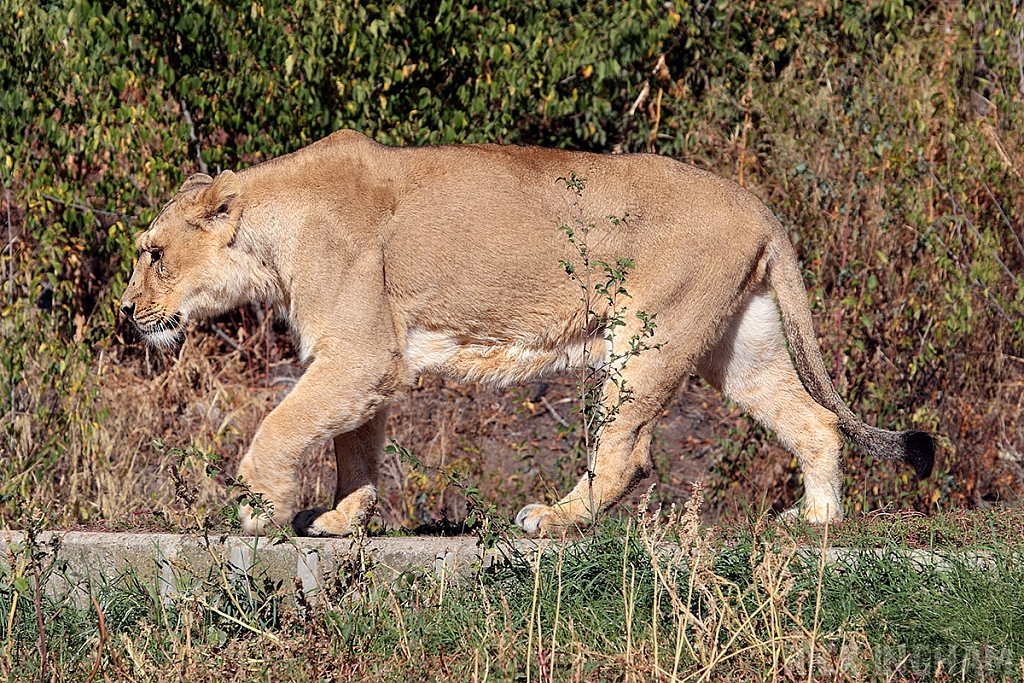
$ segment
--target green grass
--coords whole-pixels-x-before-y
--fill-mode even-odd
[[[1024,508],[992,508],[985,510],[953,510],[931,516],[908,511],[898,512],[876,511],[860,517],[855,517],[832,530],[834,545],[923,548],[927,549],[998,548],[1008,544],[1024,546]]]
[[[702,527],[693,507],[685,513],[658,517],[611,518],[582,538],[525,555],[509,554],[509,561],[468,581],[442,581],[430,572],[409,572],[388,579],[368,566],[354,566],[314,602],[296,601],[293,587],[225,579],[217,572],[198,578],[173,601],[164,601],[147,581],[129,574],[92,589],[95,604],[84,610],[64,596],[35,591],[36,568],[41,582],[61,568],[45,566],[43,555],[15,557],[14,569],[0,574],[0,674],[9,681],[76,681],[91,680],[160,681],[490,680],[494,681],[749,680],[1021,680],[1024,663],[1024,548],[1019,534],[981,539],[978,545],[934,547],[939,562],[923,562],[895,546],[877,548],[885,533],[904,534],[905,519],[883,518],[847,523],[826,533],[851,551],[837,562],[822,564],[815,550],[826,542],[824,529],[791,529],[763,518],[751,520],[740,530]],[[965,526],[965,514],[932,518],[933,528]],[[46,662],[40,655],[39,621],[45,630]],[[972,515],[982,527],[990,522],[986,515]]]

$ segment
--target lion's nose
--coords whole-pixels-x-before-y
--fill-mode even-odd
[[[133,315],[135,308],[134,302],[125,302],[127,303],[122,303],[120,309],[122,316],[130,319]]]

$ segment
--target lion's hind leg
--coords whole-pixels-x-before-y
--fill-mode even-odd
[[[777,305],[767,289],[761,289],[750,296],[732,318],[721,340],[698,364],[698,373],[761,423],[774,431],[786,447],[797,456],[804,476],[805,496],[800,512],[809,522],[820,523],[841,521],[842,442],[835,415],[815,402],[801,383],[787,349]]]
[[[570,493],[553,505],[535,504],[527,505],[516,516],[516,524],[529,533],[543,533],[554,528],[590,524],[597,513],[608,509],[617,503],[652,471],[651,440],[657,421],[679,385],[693,368],[693,351],[683,344],[669,342],[661,348],[650,348],[629,359],[621,369],[621,383],[606,381],[602,400],[607,410],[618,403],[617,415],[600,430],[598,446],[592,472],[586,473]],[[639,331],[638,322],[618,330],[613,345],[613,354],[622,358],[632,336]],[[658,320],[657,334],[650,342],[651,346],[673,338],[667,321]],[[619,386],[623,386],[631,393],[627,401],[619,402]]]
[[[650,450],[652,433],[662,409],[661,405],[646,416],[637,411],[622,411],[630,414],[625,416],[621,413],[612,424],[606,427],[600,442],[592,476],[587,472],[570,493],[552,506],[537,503],[525,506],[516,516],[516,524],[528,533],[543,533],[555,528],[574,526],[586,526],[592,523],[596,513],[607,510],[617,503],[651,472],[653,465]]]
[[[304,536],[348,536],[364,528],[376,509],[378,497],[377,486],[380,453],[384,443],[387,408],[383,408],[366,423],[355,430],[335,436],[334,441],[337,469],[337,485],[333,509],[317,508],[302,511],[295,516],[292,525],[296,534]]]

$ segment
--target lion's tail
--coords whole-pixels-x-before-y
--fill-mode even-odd
[[[914,468],[918,477],[923,479],[929,476],[933,468],[935,445],[931,435],[920,431],[895,432],[871,427],[858,418],[841,399],[826,371],[814,331],[806,293],[794,248],[781,225],[772,217],[775,227],[769,264],[769,280],[776,292],[782,314],[784,329],[796,362],[798,373],[807,390],[816,401],[837,416],[840,429],[860,448],[876,457],[906,462]]]

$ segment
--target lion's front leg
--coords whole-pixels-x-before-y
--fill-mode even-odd
[[[305,452],[335,434],[356,430],[378,413],[390,400],[393,393],[395,370],[386,362],[380,364],[362,363],[363,368],[376,367],[380,369],[377,373],[355,373],[327,360],[317,359],[310,367],[286,398],[264,419],[238,469],[238,476],[252,493],[260,494],[272,507],[272,517],[243,504],[239,511],[243,532],[250,535],[261,535],[272,518],[274,525],[285,527],[292,522],[298,490],[297,469],[300,459]],[[330,357],[345,358],[341,353]]]
[[[364,424],[353,431],[335,436],[334,441],[337,469],[337,485],[333,509],[317,508],[300,512],[292,522],[294,532],[304,536],[349,536],[364,528],[376,509],[378,497],[377,486],[380,456],[384,442],[387,411],[386,406]]]

